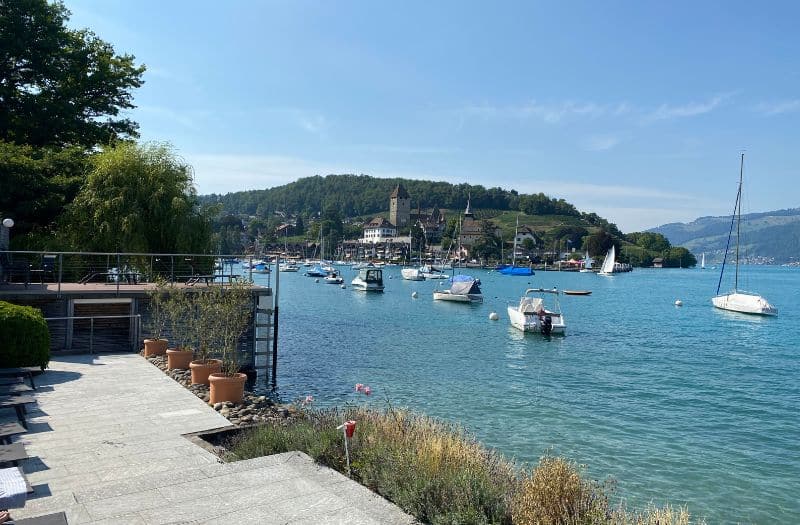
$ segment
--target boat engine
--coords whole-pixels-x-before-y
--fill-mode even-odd
[[[552,331],[552,316],[548,315],[541,319],[540,331],[544,335],[550,335]]]

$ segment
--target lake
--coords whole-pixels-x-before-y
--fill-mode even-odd
[[[781,311],[778,317],[766,318],[719,311],[711,306],[719,275],[712,269],[646,269],[610,277],[568,272],[538,272],[532,277],[503,276],[491,271],[464,270],[482,279],[485,302],[479,306],[432,301],[432,291],[439,281],[414,282],[401,280],[398,266],[384,269],[386,293],[369,295],[349,289],[354,270],[344,267],[346,290],[299,274],[280,274],[279,395],[286,402],[313,395],[317,406],[363,403],[401,406],[461,424],[486,444],[523,463],[534,463],[548,450],[586,465],[592,479],[616,478],[618,496],[634,508],[653,503],[687,504],[693,516],[704,516],[711,522],[800,523],[800,365],[796,354],[800,333],[800,315],[795,305],[800,287],[800,269],[754,266],[741,269],[740,288],[757,290]],[[564,289],[589,289],[592,296],[560,296],[569,335],[549,339],[537,334],[524,334],[510,327],[505,307],[517,302],[527,286]],[[375,392],[369,399],[354,392],[354,383],[368,384]],[[499,313],[499,321],[488,320],[492,311]]]

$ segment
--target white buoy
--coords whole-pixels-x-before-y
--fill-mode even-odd
[[[344,285],[343,283],[341,286],[341,289],[345,289],[346,287],[345,283]]]
[[[320,282],[318,278],[316,280],[315,278],[315,283],[319,283]]]
[[[679,307],[683,304],[681,300],[676,300],[674,304]]]
[[[415,290],[413,293],[412,291],[411,297],[416,299],[418,296],[418,294]]]
[[[491,312],[489,315],[489,319],[493,321],[495,321],[499,319],[499,316],[497,312]]]

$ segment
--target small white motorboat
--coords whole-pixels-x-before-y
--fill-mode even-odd
[[[382,273],[382,269],[378,268],[362,268],[351,283],[352,288],[357,291],[374,292],[383,292],[384,288]]]
[[[402,278],[406,280],[417,281],[424,281],[425,277],[422,273],[419,268],[402,268],[401,271]]]
[[[332,271],[322,280],[327,284],[343,284],[343,279],[341,275],[336,271]]]
[[[507,309],[510,322],[512,326],[524,332],[540,333],[544,335],[565,335],[566,329],[566,324],[560,308],[558,297],[560,292],[556,289],[527,289],[518,304],[509,305]],[[551,309],[546,307],[544,303],[545,294],[554,296],[554,303]],[[539,294],[538,298],[530,294]]]
[[[438,300],[468,303],[483,303],[483,295],[480,286],[479,280],[467,275],[456,275],[450,278],[451,287],[448,289],[438,289],[433,291],[433,299]]]

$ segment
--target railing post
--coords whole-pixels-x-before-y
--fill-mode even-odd
[[[122,270],[120,262],[121,262],[120,253],[117,253],[117,263],[116,270],[117,268],[116,279],[116,296],[119,297],[119,292],[120,282],[122,274]]]
[[[57,296],[60,300],[61,296],[61,286],[63,275],[63,254],[59,253],[58,258],[58,267],[59,265]]]
[[[90,343],[89,345],[90,355],[94,355],[93,352],[93,342],[94,322],[94,317],[90,317]]]

